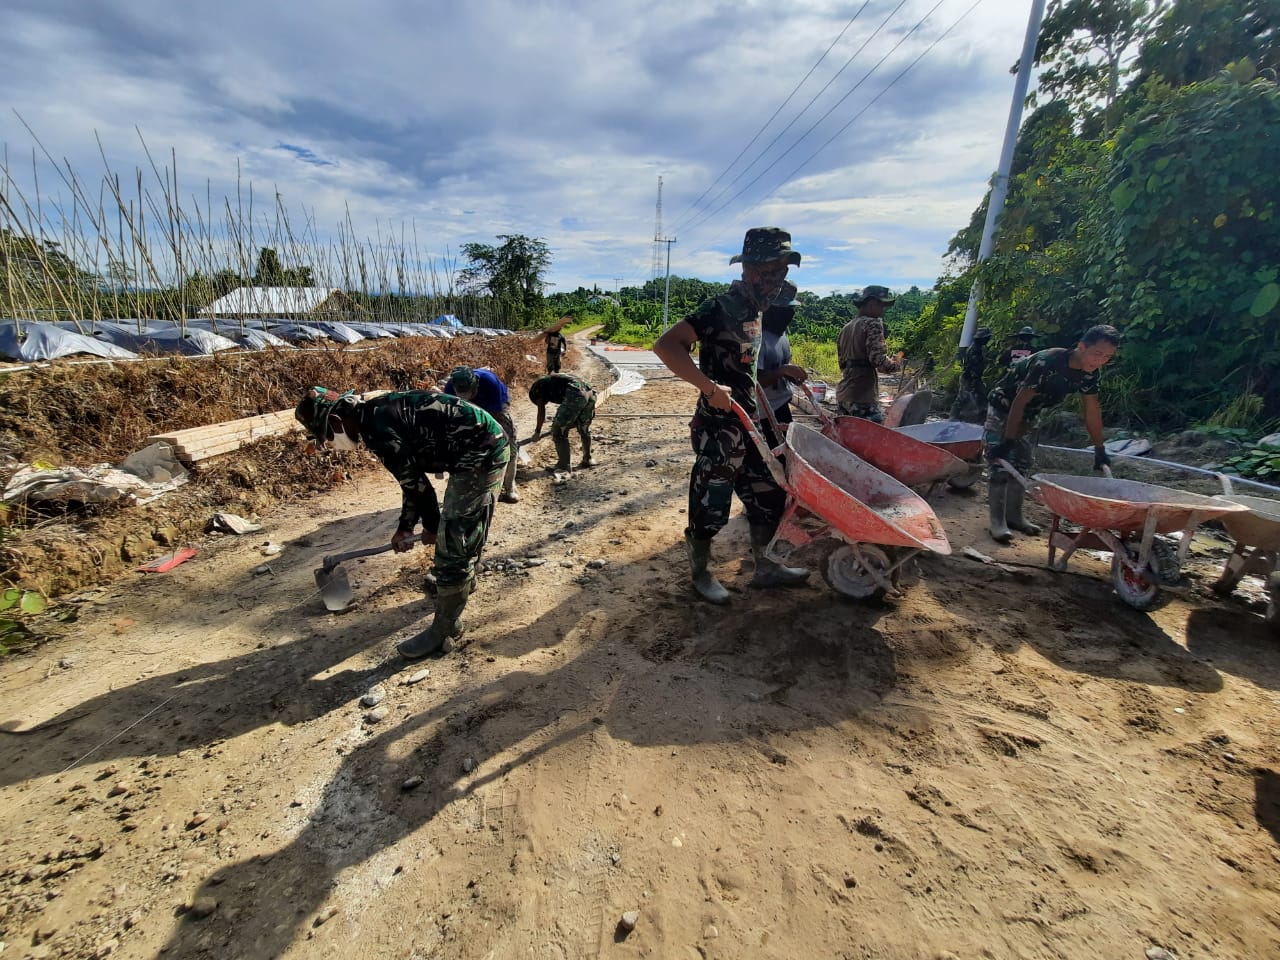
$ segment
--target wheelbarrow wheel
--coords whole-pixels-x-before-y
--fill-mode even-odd
[[[891,580],[892,563],[889,556],[882,548],[867,544],[860,544],[857,549],[847,544],[843,544],[832,550],[822,568],[826,580],[832,589],[845,596],[859,600],[873,600],[882,598],[886,592],[885,583]]]
[[[1159,595],[1160,575],[1149,563],[1142,571],[1136,572],[1124,563],[1120,554],[1115,552],[1112,559],[1112,578],[1116,591],[1125,603],[1136,610],[1145,611],[1151,609]]]

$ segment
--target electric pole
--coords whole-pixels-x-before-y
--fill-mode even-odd
[[[666,244],[666,273],[662,325],[665,333],[668,325],[669,294],[670,288],[670,253],[671,245],[676,242],[676,238],[662,238],[657,241]]]
[[[1008,189],[1010,170],[1024,102],[1033,64],[1037,42],[1045,6],[1045,0],[1032,0],[1031,8],[1011,106],[998,167],[989,198],[986,218],[975,268],[989,256],[993,243],[997,222],[1002,212]],[[981,283],[975,279],[965,314],[960,341],[960,348],[967,348],[971,343],[976,326],[978,304],[982,294]]]

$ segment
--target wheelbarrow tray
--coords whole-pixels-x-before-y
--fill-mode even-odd
[[[1033,478],[1036,483],[1035,496],[1052,513],[1087,528],[1114,531],[1122,535],[1148,531],[1157,534],[1168,534],[1186,529],[1194,519],[1198,523],[1233,513],[1245,513],[1247,508],[1235,503],[1143,482],[1105,477],[1090,477],[1060,474],[1038,474]]]
[[[816,516],[850,542],[928,550],[940,554],[949,554],[951,550],[942,525],[926,501],[901,482],[817,431],[800,423],[792,423],[786,437],[787,455],[785,459],[788,492],[797,505]]]
[[[895,432],[937,447],[964,461],[972,461],[978,459],[983,447],[984,429],[981,425],[960,421],[949,420],[932,422],[896,428]]]
[[[1269,551],[1280,550],[1280,501],[1264,498],[1231,494],[1218,496],[1214,498],[1246,507],[1248,512],[1235,512],[1222,515],[1221,520],[1229,535],[1239,544]]]
[[[825,423],[821,433],[859,458],[909,487],[926,486],[967,472],[971,467],[946,450],[866,419],[849,416],[838,416]]]

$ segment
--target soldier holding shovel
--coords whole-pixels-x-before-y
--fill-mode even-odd
[[[484,409],[437,391],[393,392],[365,401],[353,395],[313,386],[295,408],[295,417],[318,443],[339,450],[353,450],[362,445],[374,453],[400,483],[403,503],[391,547],[400,553],[413,548],[417,541],[414,532],[420,520],[424,524],[424,541],[436,543],[433,571],[438,583],[435,615],[429,628],[396,645],[405,659],[418,660],[439,650],[463,633],[462,614],[475,584],[477,562],[487,538],[495,498],[512,452],[502,428]],[[443,507],[439,506],[429,475],[449,472]]]

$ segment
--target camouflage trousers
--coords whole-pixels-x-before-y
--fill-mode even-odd
[[[515,490],[517,459],[515,452],[517,448],[516,430],[508,409],[504,409],[493,416],[502,429],[507,440],[509,455],[502,482],[502,491],[509,493]]]
[[[550,429],[552,436],[567,437],[570,429],[576,427],[581,439],[586,443],[591,437],[591,424],[594,418],[595,406],[595,395],[585,396],[575,393],[560,403]]]
[[[486,543],[494,508],[494,497],[502,482],[510,456],[509,449],[505,445],[496,451],[487,469],[450,474],[444,497],[437,533],[433,570],[440,587],[463,584],[470,580]]]
[[[1004,433],[1006,422],[1003,416],[988,406],[987,416],[984,426],[984,457],[991,466],[990,473],[990,480],[998,483],[1011,479],[1008,472],[993,463],[992,452],[999,445],[1005,442]],[[1025,476],[1030,476],[1033,469],[1037,444],[1034,433],[1029,432],[1033,425],[1024,425],[1028,432],[1022,437],[1010,443],[1008,451],[1001,458]]]
[[[742,424],[733,416],[711,418],[698,414],[690,421],[691,439],[696,458],[690,478],[687,535],[696,540],[713,538],[728,523],[732,496],[736,492],[744,507],[751,525],[775,529],[780,521],[786,505],[786,494],[773,479],[759,452],[748,437]]]
[[[842,404],[839,409],[841,414],[866,419],[878,423],[884,423],[884,413],[878,401],[870,403],[860,403]]]

